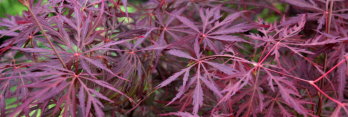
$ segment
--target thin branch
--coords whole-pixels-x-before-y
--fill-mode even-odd
[[[67,68],[66,64],[65,64],[60,56],[57,51],[50,39],[48,35],[43,28],[41,23],[39,21],[35,14],[33,12],[31,8],[29,7],[31,6],[27,6],[28,10],[33,17],[35,21],[42,33],[45,38],[46,39],[53,50],[55,55],[57,56],[60,62],[63,66],[63,67],[67,69]]]

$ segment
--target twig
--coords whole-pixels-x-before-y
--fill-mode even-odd
[[[37,24],[43,35],[48,42],[49,44],[53,50],[55,54],[58,58],[60,62],[63,66],[63,67],[67,69],[67,68],[66,64],[65,64],[60,56],[57,51],[50,39],[49,37],[43,28],[41,23],[39,22],[37,17],[36,16],[33,12],[31,8],[30,7],[29,3],[27,2],[28,3],[23,3],[23,5],[25,5],[28,9],[28,10],[34,19],[36,24]]]

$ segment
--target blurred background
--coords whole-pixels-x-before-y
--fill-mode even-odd
[[[0,17],[6,17],[8,15],[21,15],[22,11],[27,9],[17,1],[19,0],[0,0]]]
[[[27,10],[26,9],[22,4],[17,1],[19,0],[0,0],[0,17],[6,17],[8,15],[21,15],[23,10]],[[128,0],[129,2],[134,3],[145,2],[149,0]],[[45,1],[47,0],[43,0]]]

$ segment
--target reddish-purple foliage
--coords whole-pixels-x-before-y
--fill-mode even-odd
[[[135,3],[125,0],[47,0],[18,0],[29,9],[21,16],[10,16],[0,20],[0,38],[4,40],[0,45],[0,116],[79,116],[83,117],[98,116],[179,116],[186,117],[209,116],[220,117],[231,116],[256,117],[330,116],[337,117],[348,116],[347,61],[348,23],[348,4],[346,0],[272,0],[275,4],[270,3],[266,0],[152,0],[142,3]],[[270,14],[276,16],[281,20],[271,23],[258,16],[263,9],[268,9]],[[283,10],[275,7],[278,3],[287,9]],[[130,12],[127,7],[135,8],[136,12]]]

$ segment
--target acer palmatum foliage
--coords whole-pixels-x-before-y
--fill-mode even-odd
[[[22,16],[9,16],[0,20],[0,36],[2,40],[0,47],[0,116],[79,116],[83,117],[96,116],[180,116],[184,117],[211,116],[217,117],[226,116],[263,116],[267,117],[294,116],[330,116],[335,117],[348,116],[347,93],[347,51],[348,33],[347,18],[348,5],[346,0],[281,0],[277,1],[249,0],[228,1],[224,0],[150,0],[145,2],[121,0],[19,0],[27,9]],[[279,19],[273,22],[268,22],[269,18],[265,17],[262,9],[267,9],[268,14]]]

